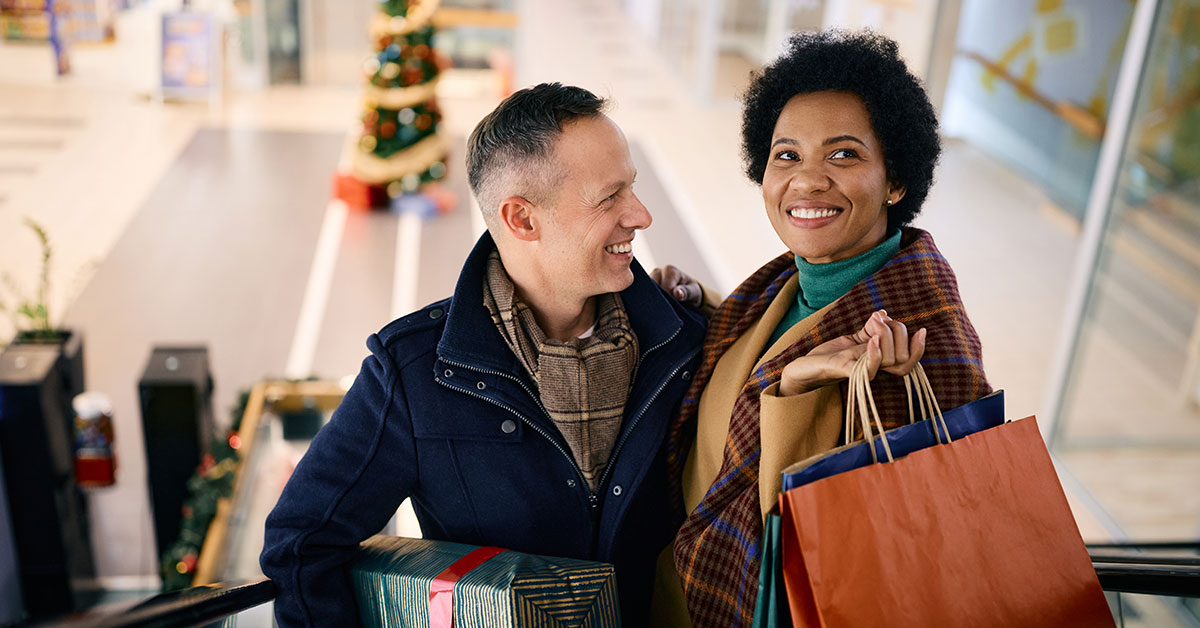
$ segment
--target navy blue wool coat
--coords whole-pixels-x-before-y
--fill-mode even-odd
[[[279,588],[274,611],[280,626],[355,626],[359,622],[346,567],[359,542],[381,530],[403,500],[410,497],[425,538],[501,547],[529,553],[609,562],[615,565],[625,628],[647,625],[656,556],[672,539],[685,513],[671,506],[664,449],[665,433],[695,370],[706,323],[702,316],[673,300],[633,261],[634,283],[620,294],[639,342],[640,357],[619,436],[597,492],[591,493],[559,432],[539,401],[536,387],[492,323],[481,294],[487,257],[495,244],[485,233],[466,261],[453,296],[392,322],[367,340],[371,355],[329,423],[317,434],[267,521],[261,567]]]

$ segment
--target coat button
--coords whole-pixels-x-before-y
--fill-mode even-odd
[[[502,432],[506,434],[512,434],[517,428],[516,422],[510,419],[507,419],[502,422],[501,427]]]
[[[574,488],[576,485],[576,481],[573,479],[568,479],[567,482],[567,486],[570,488]]]
[[[619,485],[615,485],[612,490],[613,495],[615,496],[619,496],[623,493],[623,488]]]
[[[449,369],[445,369],[443,373],[444,377],[449,378],[453,376],[453,372]]]
[[[685,381],[689,381],[691,378],[691,372],[686,370],[681,374],[681,378]]]
[[[428,314],[431,319],[437,319],[441,317],[444,313],[441,308],[434,308],[429,310]]]
[[[483,391],[486,387],[485,383],[483,381],[479,381],[476,385],[476,389]]]

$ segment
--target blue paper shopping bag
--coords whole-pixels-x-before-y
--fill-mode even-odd
[[[782,479],[782,492],[848,471],[869,465],[874,461],[868,443],[859,441],[792,465],[784,469]],[[1001,389],[986,396],[943,413],[944,420],[953,440],[1000,425],[1004,422],[1004,397]],[[939,443],[935,430],[940,428],[935,420],[927,419],[888,431],[885,435],[892,454],[898,458]],[[876,456],[884,459],[885,453],[883,444],[877,440],[873,443],[876,449]]]

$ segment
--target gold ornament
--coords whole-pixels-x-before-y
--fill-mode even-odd
[[[380,72],[381,77],[387,80],[391,80],[400,74],[400,66],[392,61],[388,63],[384,64]]]
[[[360,138],[359,147],[365,152],[371,152],[377,147],[377,141],[375,137],[367,135]]]
[[[400,196],[404,193],[403,187],[400,181],[391,181],[386,188],[386,192],[389,198],[396,198]]]
[[[363,69],[366,74],[373,75],[380,70],[380,63],[377,57],[370,57],[364,62]]]

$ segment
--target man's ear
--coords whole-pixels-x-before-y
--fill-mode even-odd
[[[537,220],[534,215],[536,207],[529,201],[522,196],[511,196],[502,200],[499,205],[498,212],[499,221],[505,230],[518,240],[527,241],[537,241],[540,237]]]

